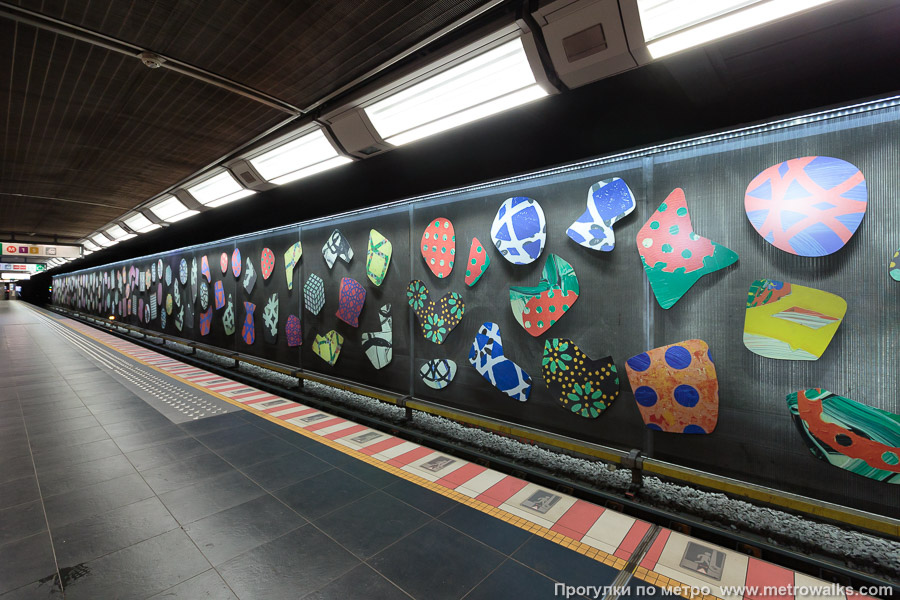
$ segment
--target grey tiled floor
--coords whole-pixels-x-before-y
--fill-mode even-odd
[[[423,600],[493,598],[553,598],[554,580],[583,580],[593,586],[611,582],[617,571],[391,475],[246,412],[231,413],[175,425],[37,319],[30,310],[14,301],[0,301],[0,470],[0,599],[83,598],[93,600],[142,598],[279,599],[415,598]]]

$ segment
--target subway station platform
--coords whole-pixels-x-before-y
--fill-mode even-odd
[[[467,599],[583,597],[648,598],[670,594],[714,598],[847,598],[847,594],[832,584],[634,518],[227,379],[63,317],[14,301],[0,303],[0,548],[0,599],[38,598],[333,599],[366,598]],[[763,586],[782,586],[781,594],[763,593]]]

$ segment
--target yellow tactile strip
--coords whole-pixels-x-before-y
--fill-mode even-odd
[[[640,566],[633,571],[633,577],[641,580],[649,584],[655,585],[667,591],[672,595],[676,590],[681,597],[697,600],[723,600],[716,596],[712,595],[692,594],[690,586],[671,578]]]
[[[301,435],[384,471],[496,518],[621,571],[627,566],[627,561],[560,533],[456,491],[437,484],[400,468],[393,466],[332,440],[320,436],[288,422],[199,385],[129,354],[130,359],[158,372],[204,392]],[[688,585],[638,566],[632,572],[634,577],[666,589],[691,589]],[[121,349],[102,340],[79,328],[71,327],[66,321],[50,316],[57,322],[120,354],[125,354]],[[722,600],[714,596],[698,597],[704,600]]]

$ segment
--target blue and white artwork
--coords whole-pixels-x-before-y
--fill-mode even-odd
[[[447,387],[453,379],[457,371],[457,366],[455,362],[449,359],[433,359],[423,364],[420,370],[420,375],[426,385],[434,389],[442,389]]]
[[[504,356],[499,324],[486,322],[479,328],[469,354],[469,361],[483,377],[498,389],[516,400],[523,402],[528,400],[532,387],[532,377],[518,365]]]
[[[180,262],[179,269],[179,280],[183,286],[188,282],[188,267],[186,259],[182,258]]]
[[[514,197],[505,200],[498,211],[491,228],[491,236],[494,244],[505,259],[516,265],[530,264],[539,257],[546,243],[546,222],[544,214],[538,202],[533,199],[525,197]]]
[[[599,181],[591,186],[588,194],[586,211],[566,230],[567,236],[580,245],[594,250],[607,251],[613,250],[615,243],[613,224],[633,212],[636,206],[636,200],[628,185],[619,177]]]

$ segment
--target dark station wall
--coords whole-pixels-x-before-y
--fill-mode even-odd
[[[441,404],[622,449],[639,448],[648,456],[894,517],[899,515],[900,488],[833,467],[810,453],[791,421],[784,396],[801,389],[819,387],[893,413],[900,413],[896,357],[900,284],[888,277],[887,261],[900,244],[900,211],[897,207],[900,146],[900,107],[888,105],[846,114],[836,112],[809,119],[581,163],[353,213],[54,277],[54,303],[107,317],[101,274],[134,266],[143,271],[160,258],[177,273],[180,260],[208,257],[213,281],[221,280],[234,299],[235,335],[224,335],[221,310],[214,310],[211,334],[199,335],[200,306],[193,306],[194,326],[175,329],[173,316],[167,316],[165,332],[425,399]],[[742,202],[748,183],[762,170],[791,158],[816,155],[836,157],[860,167],[868,186],[868,211],[858,231],[842,250],[822,258],[802,258],[772,247],[751,227]],[[714,357],[719,386],[719,426],[709,436],[653,432],[643,426],[626,374],[625,360],[646,350],[694,338],[707,341]],[[775,279],[836,293],[848,302],[848,312],[825,354],[817,361],[772,360],[752,354],[741,342],[748,285],[759,278]],[[638,231],[673,188],[684,189],[695,232],[738,252],[737,264],[703,277],[671,309],[662,310],[653,295],[634,241]],[[619,398],[597,419],[582,418],[554,400],[540,375],[544,340],[557,337],[573,339],[592,359],[613,356],[621,381]],[[535,286],[550,252],[572,264],[582,291],[570,310],[542,336],[532,337],[516,322],[509,305],[509,286]],[[581,248],[565,235],[566,228],[583,213],[590,185],[615,176],[625,180],[637,198],[637,210],[615,225],[616,247],[611,253]],[[526,266],[511,265],[491,245],[490,224],[503,201],[516,195],[537,199],[547,219],[547,243],[539,259]],[[535,382],[528,402],[516,402],[488,384],[467,361],[476,330],[486,321],[499,323],[505,354],[530,374]],[[466,315],[441,346],[427,341],[407,302],[407,284],[415,278],[424,282],[435,299],[450,291],[463,295]],[[418,249],[425,226],[440,216],[449,219],[455,228],[457,265],[446,279],[434,277]],[[376,371],[361,348],[361,333],[379,330],[378,307],[390,303],[393,315],[393,361]],[[393,243],[392,261],[381,287],[366,278],[366,242],[373,227]],[[340,280],[353,277],[368,293],[357,329],[335,318]],[[451,358],[459,367],[454,381],[442,391],[426,387],[417,372],[432,358]],[[473,236],[487,245],[491,266],[474,287],[465,286],[465,262]],[[312,340],[333,328],[346,339],[337,362],[331,367],[312,352]],[[328,269],[321,248],[336,227],[348,240],[355,254],[349,264],[339,260]],[[318,316],[302,307],[302,286],[313,272],[324,280],[326,302]],[[249,296],[231,272],[231,254],[236,247],[259,273]],[[262,334],[263,308],[273,293],[280,298],[277,341],[268,344]],[[284,251],[299,238],[304,250],[289,292],[284,271]],[[288,314],[301,315],[303,346],[289,349],[283,331]],[[241,337],[245,300],[255,303],[256,341],[248,346]],[[271,280],[263,281],[259,255],[266,246],[277,259]],[[159,331],[159,319],[143,324],[134,315],[117,318]],[[193,302],[189,283],[180,290],[182,302]],[[218,264],[224,251],[230,261],[225,275]]]

